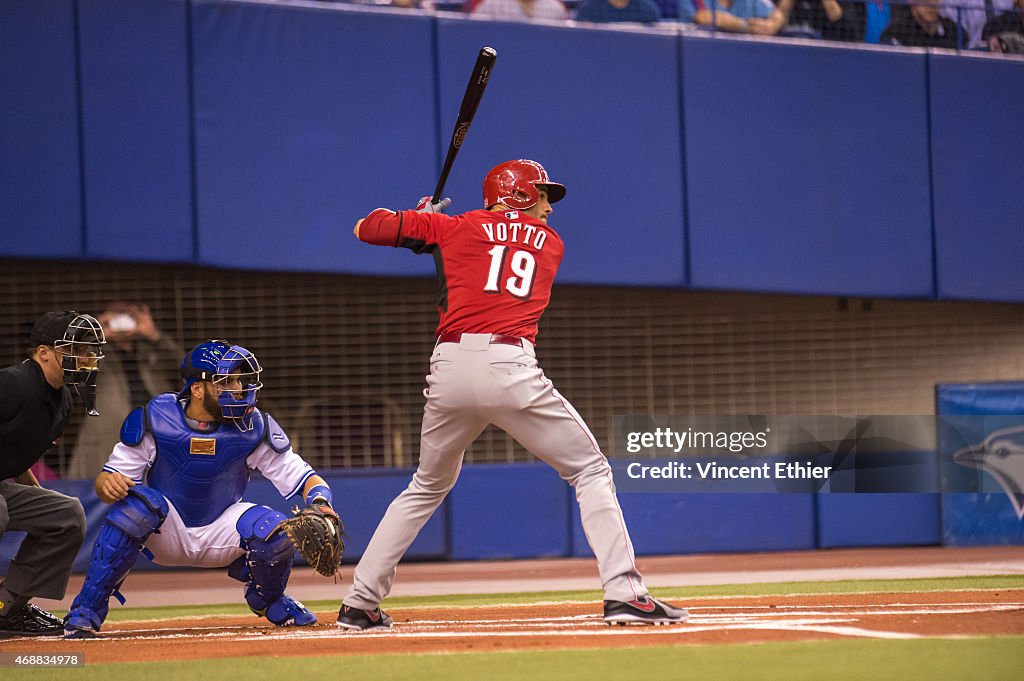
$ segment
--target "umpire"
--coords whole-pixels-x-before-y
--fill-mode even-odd
[[[0,586],[0,637],[63,635],[62,621],[28,601],[34,596],[60,600],[65,594],[71,567],[84,539],[86,523],[80,500],[41,487],[30,469],[64,432],[72,405],[71,385],[83,397],[88,413],[95,413],[95,381],[105,341],[102,327],[92,316],[70,311],[48,312],[36,322],[32,332],[28,360],[0,370],[0,538],[8,529],[27,533]]]

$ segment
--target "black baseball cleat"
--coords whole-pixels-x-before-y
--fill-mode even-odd
[[[375,629],[390,629],[392,625],[392,618],[378,607],[372,610],[365,610],[351,607],[343,604],[340,608],[336,624],[340,628],[355,631],[363,631]]]
[[[0,617],[0,638],[46,636],[57,636],[64,634],[63,621],[46,611],[30,603],[14,610],[4,617]]]
[[[641,599],[626,602],[609,600],[604,600],[604,621],[610,625],[645,624],[659,625],[684,623],[690,616],[686,609],[674,607],[645,594]]]

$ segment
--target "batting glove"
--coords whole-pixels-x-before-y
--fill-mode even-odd
[[[451,204],[451,198],[445,198],[436,203],[431,202],[432,196],[425,196],[420,199],[415,208],[416,212],[425,213],[443,213],[446,208]]]

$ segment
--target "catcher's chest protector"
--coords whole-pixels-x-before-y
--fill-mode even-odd
[[[259,411],[253,414],[254,429],[243,433],[229,423],[222,423],[216,431],[198,432],[189,427],[175,395],[168,393],[156,397],[147,405],[148,426],[157,446],[157,455],[148,478],[148,484],[165,495],[178,512],[186,527],[205,526],[221,515],[227,508],[241,499],[249,480],[249,472],[245,461],[263,439],[265,423]]]

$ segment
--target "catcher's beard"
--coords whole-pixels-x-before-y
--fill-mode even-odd
[[[222,412],[215,389],[208,388],[204,390],[202,398],[202,406],[214,419],[218,421],[222,419]]]

